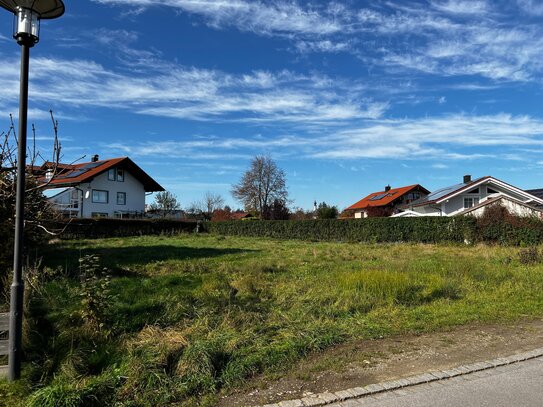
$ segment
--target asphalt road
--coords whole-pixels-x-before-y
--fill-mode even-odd
[[[457,407],[543,407],[543,358],[538,358],[453,378],[424,384],[353,400],[349,400],[329,405],[336,407],[356,407],[363,406],[386,407]]]

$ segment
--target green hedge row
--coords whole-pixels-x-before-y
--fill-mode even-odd
[[[241,221],[215,222],[207,225],[210,232],[223,235],[265,237],[284,239],[294,239],[324,241],[394,242],[416,242],[425,243],[473,241],[476,234],[477,224],[476,219],[469,217],[422,217],[420,218],[378,218],[335,220],[265,221]]]
[[[149,235],[174,234],[192,232],[196,231],[197,226],[201,232],[205,225],[199,225],[194,221],[185,221],[162,219],[123,219],[97,218],[95,219],[75,219],[67,223],[57,223],[48,226],[57,230],[64,230],[59,236],[63,239],[96,238],[119,237]]]

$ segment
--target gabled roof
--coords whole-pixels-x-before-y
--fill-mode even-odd
[[[543,199],[543,188],[539,189],[526,190],[525,192],[529,193],[530,194],[539,198]]]
[[[413,185],[391,189],[387,191],[381,191],[372,193],[356,203],[345,209],[348,210],[362,209],[370,207],[378,207],[385,206],[391,203],[406,194],[413,190],[418,188],[424,192],[429,194],[429,191],[417,183]]]
[[[473,188],[485,183],[491,182],[504,188],[524,196],[529,199],[541,204],[543,203],[543,199],[537,197],[510,184],[504,182],[491,176],[485,176],[466,183],[457,184],[436,190],[429,195],[407,205],[411,207],[421,206],[433,204],[439,204],[455,196],[468,191]]]
[[[57,173],[52,181],[47,182],[44,176],[38,180],[47,184],[47,188],[53,188],[75,186],[82,183],[89,182],[94,178],[110,169],[115,167],[123,169],[127,171],[142,183],[146,192],[164,191],[164,188],[160,185],[128,157],[121,157],[111,159],[70,165],[68,164],[58,164],[57,169]],[[51,163],[44,163],[40,169],[43,175],[45,170],[51,167]]]

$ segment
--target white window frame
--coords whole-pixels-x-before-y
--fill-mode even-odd
[[[473,207],[479,204],[480,200],[479,196],[464,196],[464,209],[468,209]]]

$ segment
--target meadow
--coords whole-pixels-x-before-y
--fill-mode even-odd
[[[0,382],[0,403],[40,406],[111,406],[215,405],[220,395],[247,384],[252,377],[264,375],[276,378],[306,356],[345,342],[410,333],[435,331],[466,324],[510,322],[517,319],[543,316],[543,264],[538,250],[513,247],[477,245],[374,244],[288,241],[267,239],[188,234],[170,237],[155,236],[57,242],[38,253],[43,259],[44,270],[30,274],[25,342],[27,357],[22,380],[14,385]]]

